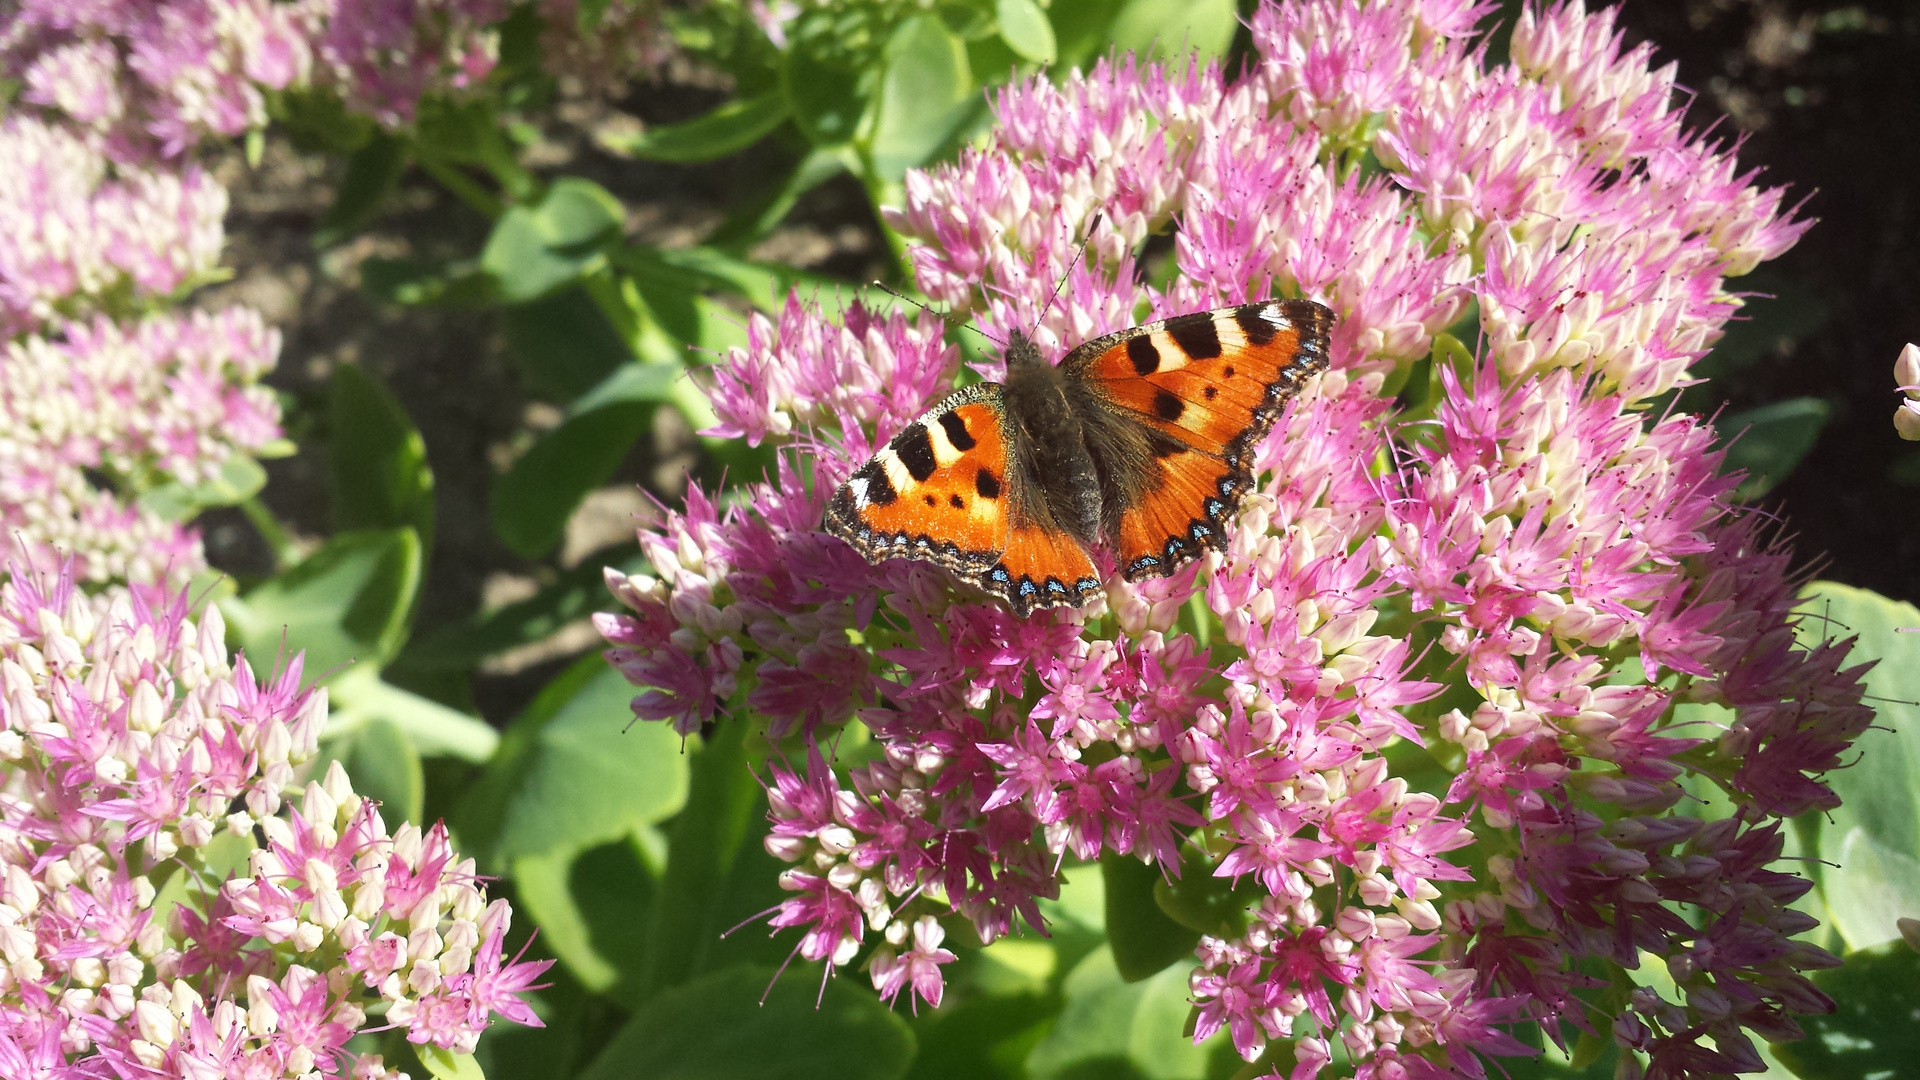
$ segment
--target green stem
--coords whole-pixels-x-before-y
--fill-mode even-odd
[[[500,198],[486,189],[457,168],[426,154],[416,154],[416,163],[451,193],[490,220],[497,220],[504,212],[504,204]]]
[[[296,541],[292,534],[279,522],[277,518],[257,497],[245,499],[240,505],[240,509],[264,540],[273,554],[275,573],[285,568],[295,556]]]
[[[651,913],[644,968],[639,977],[636,1001],[643,1001],[698,974],[723,928],[715,924],[722,888],[745,839],[759,791],[747,762],[744,738],[748,725],[743,719],[718,720],[691,761],[689,798],[671,825],[666,870]]]

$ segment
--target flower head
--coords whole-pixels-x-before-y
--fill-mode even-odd
[[[775,442],[779,471],[722,512],[704,495],[641,536],[655,575],[609,579],[627,613],[601,618],[616,661],[645,688],[635,710],[692,729],[737,704],[809,746],[805,774],[774,764],[769,851],[792,864],[776,925],[805,927],[804,954],[842,965],[862,957],[878,989],[939,1000],[939,956],[918,943],[927,918],[965,919],[988,942],[1037,915],[1065,860],[1129,855],[1211,881],[1238,917],[1201,941],[1191,979],[1199,1036],[1223,1029],[1249,1061],[1291,1039],[1297,1079],[1318,1075],[1340,1044],[1361,1077],[1485,1076],[1485,1057],[1527,1053],[1512,1024],[1586,1028],[1594,967],[1627,974],[1647,953],[1665,960],[1680,986],[1672,1001],[1644,986],[1612,1028],[1625,1053],[1671,1075],[1708,1075],[1748,1065],[1742,1029],[1772,1035],[1823,1000],[1799,971],[1826,963],[1789,904],[1806,882],[1774,868],[1780,817],[1833,803],[1821,776],[1871,717],[1840,647],[1797,647],[1785,552],[1737,507],[1705,421],[1644,406],[1681,381],[1740,305],[1725,280],[1782,251],[1804,230],[1720,148],[1687,133],[1647,49],[1623,50],[1611,18],[1571,3],[1529,9],[1507,63],[1489,64],[1474,30],[1487,8],[1461,2],[1320,0],[1261,8],[1247,74],[1122,62],[1005,89],[987,145],[905,180],[905,205],[888,211],[922,290],[995,328],[1030,327],[1044,353],[1152,318],[1281,295],[1315,299],[1338,312],[1329,370],[1293,400],[1255,456],[1259,479],[1221,551],[1169,579],[1111,583],[1083,610],[1022,619],[926,563],[866,564],[819,528],[826,494],[959,373],[918,325],[827,317],[794,304],[714,376],[727,431]],[[870,728],[879,751],[837,766],[821,751],[847,715]],[[1736,809],[1704,822],[1685,785],[1715,785]],[[825,655],[835,697],[789,691]],[[908,393],[876,395],[907,354],[922,358]],[[836,374],[825,390],[793,390],[814,370]],[[1684,710],[1723,705],[1717,729]]]
[[[438,824],[424,835],[411,823],[390,834],[377,805],[357,795],[337,761],[320,780],[300,781],[327,715],[325,691],[301,688],[297,657],[276,679],[260,680],[245,658],[229,658],[217,608],[192,618],[186,593],[118,587],[93,596],[79,588],[71,561],[46,574],[15,559],[0,578],[0,837],[0,958],[0,1065],[9,1075],[284,1076],[385,1070],[345,1045],[378,1006],[414,1040],[467,1052],[494,1015],[534,1022],[520,995],[547,964],[504,960],[505,901],[487,905],[470,861],[457,858]],[[224,880],[211,867],[237,857],[245,869]]]

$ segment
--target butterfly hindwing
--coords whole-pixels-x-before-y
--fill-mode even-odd
[[[981,578],[981,585],[1005,598],[1016,614],[1023,617],[1039,607],[1079,606],[1101,586],[1099,574],[1088,554],[1069,534],[1049,524],[1030,521],[1017,523],[1011,530],[1008,545],[1000,561]]]
[[[828,530],[846,540],[872,562],[896,557],[926,560],[971,577],[984,574],[998,563],[1010,537],[1008,442],[1003,433],[998,384],[978,384],[950,395],[900,432],[836,491],[826,512]]]
[[[1172,318],[1101,338],[1078,347],[1062,364],[1068,375],[1083,380],[1104,407],[1147,430],[1147,453],[1128,455],[1130,475],[1120,494],[1126,501],[1109,541],[1128,580],[1167,575],[1208,548],[1223,547],[1227,523],[1253,485],[1252,456],[1290,398],[1308,377],[1326,368],[1331,311],[1310,301],[1269,301]]]

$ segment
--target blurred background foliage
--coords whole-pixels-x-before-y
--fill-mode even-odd
[[[493,1077],[837,1076],[1226,1078],[1243,1066],[1219,1038],[1197,1047],[1180,1035],[1188,1011],[1183,963],[1224,898],[1172,889],[1131,862],[1070,868],[1061,899],[1045,906],[1054,933],[960,951],[943,1008],[917,1015],[885,1009],[859,979],[824,980],[754,918],[779,901],[778,866],[761,848],[765,802],[748,769],[770,749],[732,722],[694,746],[654,724],[622,729],[631,688],[601,660],[587,614],[607,605],[599,567],[639,568],[633,527],[695,478],[714,486],[757,478],[768,459],[741,445],[697,436],[712,418],[687,372],[743,342],[748,312],[775,314],[791,290],[842,306],[873,277],[910,288],[877,207],[898,200],[905,170],[948,157],[991,122],[986,94],[1010,78],[1059,74],[1119,50],[1237,64],[1249,45],[1236,0],[851,0],[801,5],[775,41],[742,4],[717,0],[661,9],[679,53],[649,82],[610,86],[541,69],[539,13],[524,5],[501,27],[500,64],[483,94],[425,101],[414,124],[384,130],[317,92],[276,96],[271,129],[224,160],[234,278],[202,299],[250,302],[289,334],[276,381],[299,452],[191,491],[156,491],[180,518],[198,514],[236,641],[258,656],[296,641],[337,705],[325,748],[398,817],[444,819],[538,934],[529,950],[561,961],[536,1001],[545,1029],[495,1027],[476,1060]],[[1920,278],[1920,147],[1902,128],[1920,101],[1920,16],[1908,3],[1629,0],[1623,23],[1679,63],[1695,123],[1745,141],[1741,160],[1802,195],[1821,222],[1792,252],[1740,282],[1751,303],[1675,404],[1718,415],[1748,500],[1788,519],[1818,584],[1805,632],[1859,634],[1884,712],[1855,766],[1835,779],[1846,808],[1799,824],[1789,856],[1814,872],[1821,941],[1849,959],[1819,978],[1841,1007],[1771,1065],[1776,1075],[1859,1080],[1903,1075],[1920,1056],[1920,956],[1894,936],[1895,918],[1920,915],[1920,714],[1920,610],[1919,447],[1892,449],[1888,365],[1913,330],[1911,284]],[[1595,1040],[1508,1065],[1514,1076],[1613,1076]],[[582,0],[579,30],[590,34],[607,4]]]

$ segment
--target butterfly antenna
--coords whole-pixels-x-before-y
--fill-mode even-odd
[[[1086,234],[1078,248],[1073,259],[1058,281],[1048,303],[1037,318],[1030,337],[1037,333],[1038,325],[1052,309],[1063,289],[1067,279],[1083,258],[1092,236],[1102,223],[1103,214],[1096,212],[1088,222]]]
[[[937,311],[925,303],[905,295],[876,279],[870,282],[871,286],[880,290],[899,300],[913,305],[949,324],[956,322],[950,314]],[[987,333],[970,323],[958,323],[962,328],[970,330],[989,341],[1004,348],[1007,343]]]

